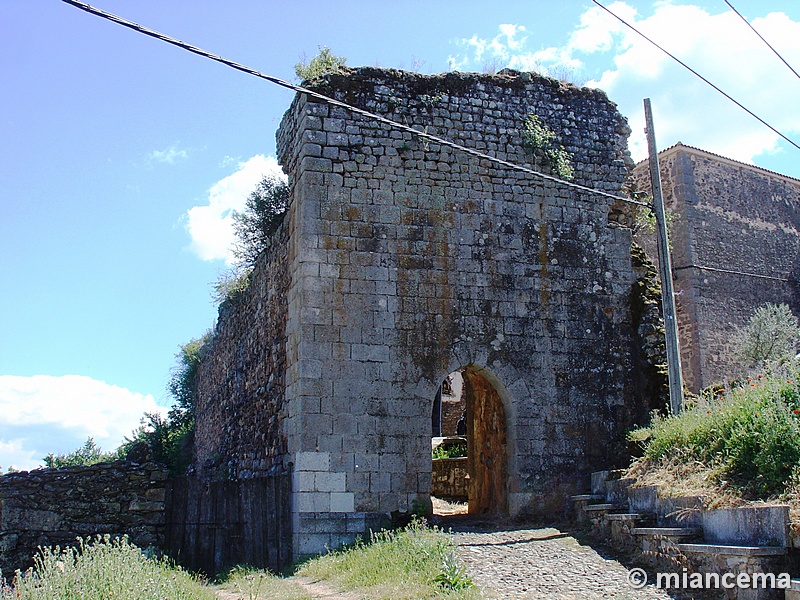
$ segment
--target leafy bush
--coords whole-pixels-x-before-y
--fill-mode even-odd
[[[428,527],[424,520],[415,518],[408,527],[394,531],[383,531],[372,534],[369,543],[359,542],[349,549],[331,553],[307,562],[299,569],[298,574],[319,579],[328,579],[345,589],[369,590],[366,595],[372,598],[384,598],[392,600],[434,598],[478,598],[479,594],[471,580],[457,561],[452,541],[439,529]]]
[[[467,448],[466,444],[457,444],[446,446],[441,444],[432,450],[432,459],[458,458],[467,456]]]
[[[632,432],[630,439],[644,441],[644,457],[653,464],[668,460],[697,461],[713,469],[719,481],[726,480],[744,492],[765,499],[771,495],[780,494],[792,485],[800,467],[800,388],[796,379],[800,373],[795,365],[785,370],[757,378],[751,378],[729,391],[719,388],[706,391],[693,406],[689,406],[680,415],[666,417],[654,416],[650,426]]]
[[[318,47],[319,54],[308,62],[304,59],[295,65],[295,72],[297,77],[302,81],[314,80],[327,74],[334,74],[340,72],[342,67],[346,62],[346,58],[332,55],[331,50],[327,47]]]
[[[562,180],[571,181],[574,177],[574,170],[571,164],[571,156],[562,145],[557,143],[555,133],[540,120],[536,115],[531,114],[524,120],[523,138],[525,148],[529,151],[541,150],[545,159],[552,167],[555,174]]]
[[[173,475],[183,474],[191,462],[195,419],[196,393],[196,377],[204,351],[213,338],[213,331],[207,331],[202,337],[193,339],[182,347],[176,355],[177,365],[173,368],[168,385],[168,390],[175,401],[166,418],[156,413],[146,413],[143,419],[143,424],[123,446],[123,451],[127,452],[136,442],[145,442],[150,446],[155,461],[165,463]]]
[[[281,223],[289,202],[289,187],[287,182],[276,176],[264,176],[255,189],[247,198],[244,211],[233,211],[234,230],[237,240],[233,248],[233,254],[240,269],[246,269],[254,265],[258,257],[269,245],[271,235],[277,230]]]
[[[4,587],[0,581],[0,599],[49,600],[70,598],[90,600],[195,600],[211,600],[216,597],[212,591],[190,575],[162,559],[149,558],[125,539],[113,539],[99,536],[93,540],[80,540],[77,548],[43,548],[35,558],[35,565],[33,571],[17,574],[10,587]]]
[[[252,267],[239,267],[221,273],[216,281],[213,285],[212,298],[216,303],[221,304],[226,301],[234,300],[240,296],[243,292],[249,288],[250,282],[250,276],[252,272]]]
[[[47,468],[61,468],[70,466],[85,465],[89,465],[116,460],[123,457],[124,452],[121,448],[111,452],[104,452],[94,441],[93,437],[88,437],[86,442],[79,448],[67,454],[55,454],[51,453],[42,459]]]
[[[769,303],[756,309],[751,317],[747,326],[739,329],[734,342],[736,348],[735,353],[741,364],[746,368],[759,368],[765,365],[795,355],[800,341],[800,327],[797,319],[786,304],[777,305]]]

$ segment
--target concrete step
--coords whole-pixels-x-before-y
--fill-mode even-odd
[[[702,529],[698,528],[684,528],[662,527],[641,527],[639,528],[634,528],[631,532],[635,535],[658,535],[671,538],[689,537],[693,537],[702,535]]]
[[[575,495],[571,496],[571,501],[576,502],[582,501],[599,502],[605,500],[605,496],[597,494],[584,494],[580,495]]]
[[[584,511],[589,512],[614,511],[618,511],[627,510],[627,507],[621,505],[608,503],[601,503],[599,504],[590,504],[584,507]]]
[[[613,521],[639,521],[654,518],[650,515],[638,513],[617,513],[615,514],[609,514],[606,518]]]
[[[787,554],[788,549],[784,547],[774,546],[741,546],[731,545],[678,543],[677,548],[685,553],[692,553],[719,554],[737,556],[779,556]]]

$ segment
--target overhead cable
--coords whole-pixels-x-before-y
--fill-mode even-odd
[[[693,74],[739,107],[794,147],[800,150],[800,145],[775,128],[713,83],[664,48],[599,2],[599,0],[592,0],[592,2],[622,23],[647,41]]]
[[[279,86],[304,94],[331,105],[343,108],[351,112],[385,124],[418,137],[449,147],[478,158],[549,181],[584,192],[650,208],[649,204],[559,179],[532,169],[485,154],[443,138],[439,137],[356,107],[251,68],[140,25],[77,0],[61,0],[64,2],[95,15],[198,55],[215,61],[237,70],[268,81]]]
[[[792,72],[800,80],[800,75],[784,58],[752,25],[728,0],[724,0],[731,10],[743,20],[748,26],[772,51]]]
[[[673,268],[673,271],[685,270],[692,268],[705,271],[727,274],[737,275],[749,277],[789,283],[796,283],[799,281],[791,278],[784,278],[761,274],[748,272],[744,272],[735,270],[718,268],[701,265],[691,264]]]

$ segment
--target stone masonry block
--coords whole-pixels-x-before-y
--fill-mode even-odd
[[[316,491],[325,492],[344,492],[346,488],[346,478],[345,473],[321,472],[316,472],[314,475],[314,483]]]
[[[297,471],[292,474],[292,489],[296,492],[316,491],[315,480],[315,473],[308,471]]]
[[[335,492],[330,494],[330,508],[331,512],[354,512],[355,509],[354,494],[350,492],[345,492],[339,493]]]
[[[387,362],[390,358],[390,350],[388,346],[375,344],[352,344],[352,358],[356,360],[378,362]]]
[[[330,159],[307,156],[301,160],[301,170],[320,172],[332,172],[332,162]]]
[[[330,511],[331,496],[331,492],[299,492],[295,494],[296,500],[296,507],[299,512],[326,512]]]
[[[294,471],[330,471],[330,454],[326,452],[296,452]]]

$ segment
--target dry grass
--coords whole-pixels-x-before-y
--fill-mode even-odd
[[[712,468],[699,461],[683,462],[675,459],[663,460],[655,464],[645,459],[638,459],[628,468],[623,476],[635,479],[634,486],[658,486],[660,495],[668,497],[694,496],[701,497],[704,509],[710,510],[736,507],[784,504],[789,505],[791,521],[800,529],[800,490],[796,484],[781,494],[759,499],[743,495],[741,489],[733,486],[721,476],[718,470]]]

